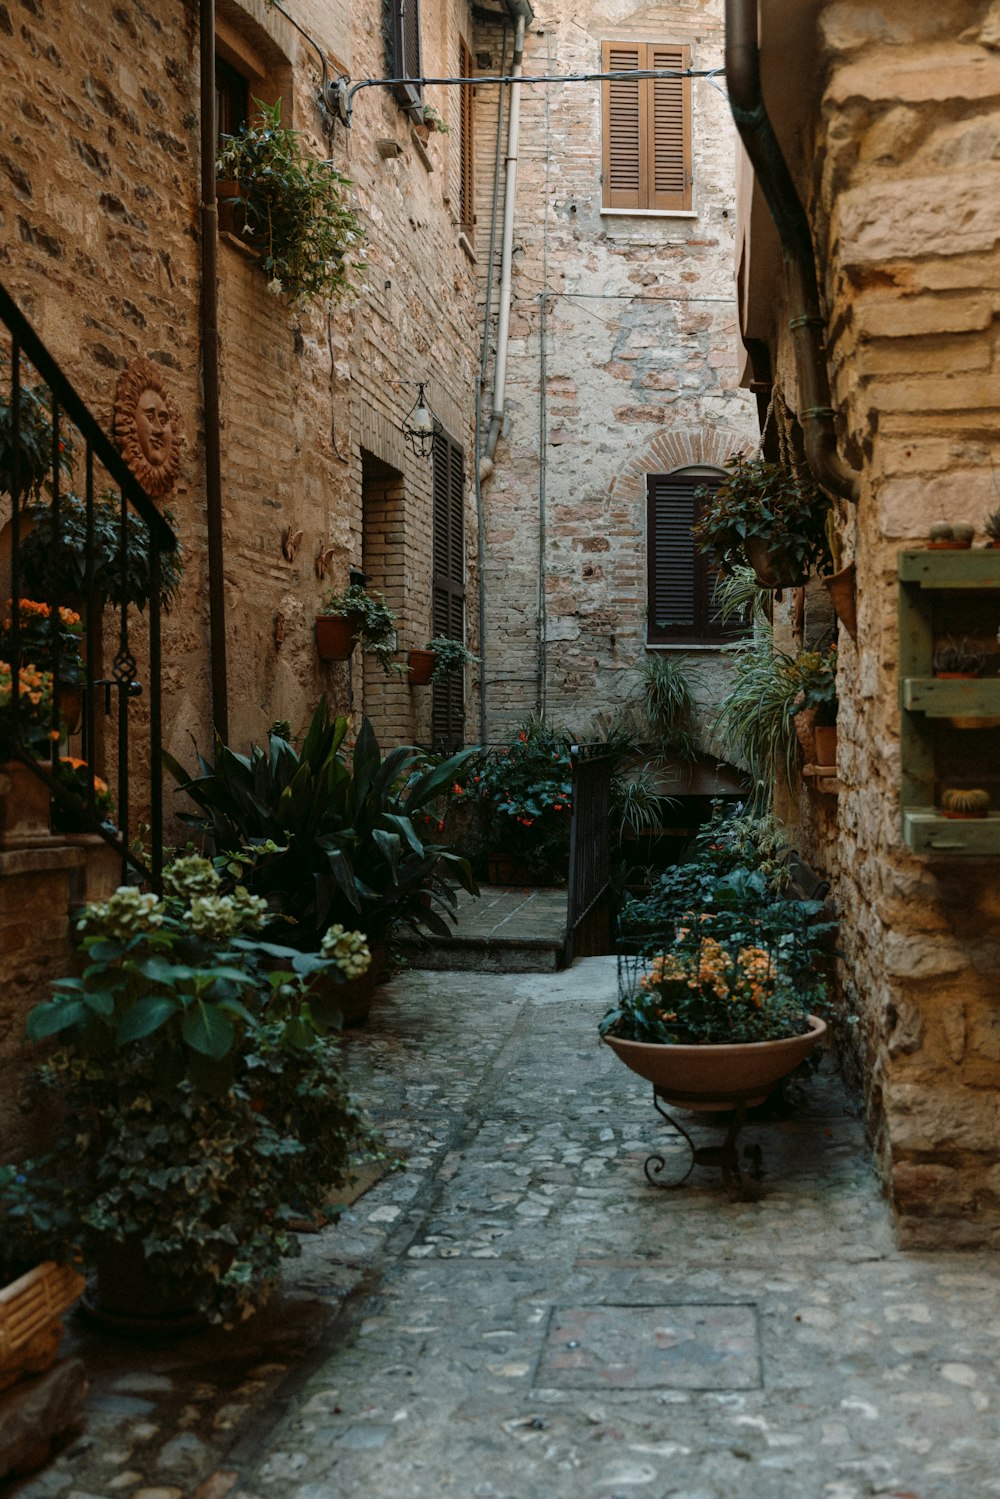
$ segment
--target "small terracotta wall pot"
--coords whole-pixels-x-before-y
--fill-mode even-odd
[[[661,1097],[671,1104],[696,1111],[715,1112],[727,1109],[743,1098],[749,1107],[761,1104],[779,1081],[793,1071],[826,1035],[826,1022],[814,1015],[809,1015],[809,1032],[773,1041],[734,1044],[698,1045],[640,1043],[606,1035],[602,1039],[633,1072],[654,1084]]]
[[[20,761],[10,761],[0,765],[0,846],[49,842],[52,836],[51,819],[51,795],[47,781]],[[39,767],[48,773],[50,769],[48,761],[39,761]]]
[[[322,660],[333,661],[345,661],[351,658],[355,645],[355,636],[349,619],[343,616],[325,615],[316,615],[315,630],[317,650]]]
[[[836,766],[837,760],[837,725],[822,726],[817,724],[814,728],[814,732],[817,758],[815,763],[820,766]]]
[[[408,652],[409,682],[413,685],[427,685],[431,682],[436,659],[436,652],[425,649],[414,648]]]
[[[843,569],[822,581],[830,596],[835,613],[853,640],[857,639],[856,582],[856,565],[852,563]]]

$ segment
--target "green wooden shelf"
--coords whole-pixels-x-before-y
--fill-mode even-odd
[[[904,844],[914,853],[932,859],[959,856],[1000,856],[1000,810],[980,819],[947,818],[936,805],[944,786],[985,786],[997,804],[998,738],[1000,731],[1000,675],[975,678],[942,678],[933,676],[934,653],[943,638],[968,636],[979,643],[993,639],[1000,620],[1000,549],[977,548],[958,550],[909,550],[898,553],[901,806]],[[996,651],[987,656],[989,668],[996,669]]]
[[[1000,715],[1000,678],[949,679],[930,676],[912,676],[901,679],[901,705],[907,711],[919,711],[931,717],[946,717],[954,715]]]
[[[1000,854],[1000,812],[989,814],[986,818],[964,819],[949,818],[933,807],[908,807],[903,810],[904,842],[914,853],[938,856],[974,855],[993,856]]]
[[[898,554],[898,575],[901,582],[918,584],[922,589],[1000,589],[1000,549],[986,548],[971,548],[959,550],[923,550],[903,551]]]

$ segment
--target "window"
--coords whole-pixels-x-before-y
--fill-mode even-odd
[[[690,211],[692,204],[690,78],[604,81],[602,87],[603,187],[602,204],[607,209],[642,211]],[[690,64],[690,48],[657,43],[606,42],[602,43],[602,72],[617,72],[688,68]]]
[[[434,438],[433,457],[433,540],[432,617],[433,635],[465,641],[464,460],[461,448],[445,433],[437,431]],[[432,688],[432,731],[434,747],[444,750],[460,748],[464,740],[464,693],[462,673],[455,673]]]
[[[474,236],[475,210],[474,195],[474,116],[473,107],[474,89],[472,85],[462,85],[460,92],[460,106],[461,114],[459,220],[461,229],[471,243]],[[459,65],[461,77],[474,77],[472,56],[464,41],[460,39]]]
[[[389,8],[389,34],[391,50],[389,66],[390,76],[400,78],[418,78],[421,72],[421,61],[419,27],[419,0],[385,0]],[[402,105],[417,114],[422,108],[422,90],[419,85],[401,84],[396,86],[396,95]]]
[[[221,56],[217,55],[215,64],[216,80],[217,128],[221,150],[222,137],[234,135],[248,123],[250,86],[247,78]]]
[[[647,640],[649,644],[711,643],[733,638],[733,625],[722,625],[713,604],[716,571],[707,555],[698,550],[691,531],[700,514],[700,504],[694,498],[694,491],[701,486],[714,490],[726,475],[718,470],[687,471],[647,475],[647,565],[648,589]]]

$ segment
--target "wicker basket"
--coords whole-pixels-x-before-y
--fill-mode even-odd
[[[61,1316],[83,1292],[85,1282],[72,1266],[48,1261],[34,1268],[0,1290],[0,1388],[4,1388],[25,1373],[40,1373],[55,1361],[62,1333]]]

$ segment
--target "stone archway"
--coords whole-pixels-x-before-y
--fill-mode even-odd
[[[651,473],[668,473],[681,469],[705,466],[721,469],[733,452],[754,453],[756,445],[753,441],[713,426],[664,427],[642,442],[617,473],[609,489],[609,499],[626,504],[632,502],[645,504],[647,475]]]

